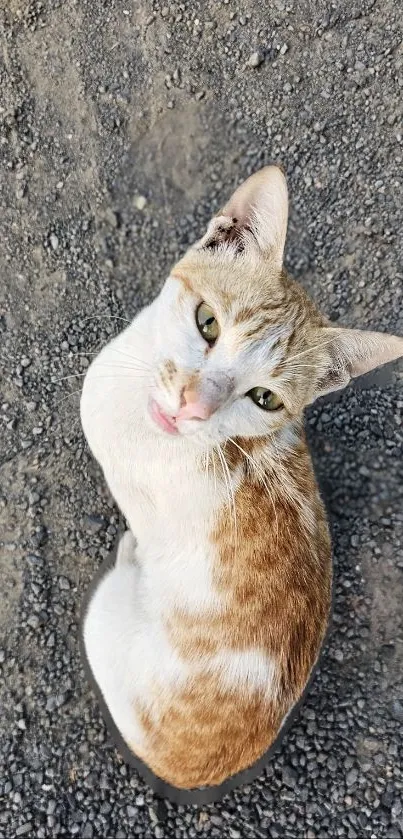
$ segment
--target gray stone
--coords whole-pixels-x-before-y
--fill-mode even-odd
[[[263,52],[259,50],[252,52],[247,62],[249,67],[254,69],[257,68],[264,62],[265,58]]]

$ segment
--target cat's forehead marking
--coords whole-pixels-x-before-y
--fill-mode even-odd
[[[257,365],[270,366],[270,371],[276,369],[278,365],[282,363],[287,353],[288,343],[294,331],[294,325],[288,317],[283,320],[279,317],[271,321],[264,317],[244,324],[244,328],[238,326],[237,344],[246,351],[251,358],[256,360]]]
[[[268,321],[267,317],[255,317],[255,319],[245,324],[245,328],[242,332],[242,338],[245,340],[257,340],[260,338],[267,338],[270,342],[270,349],[273,349],[275,345],[278,345],[282,337],[277,328],[281,324]],[[286,330],[280,330],[284,333],[284,338]]]
[[[260,295],[256,295],[253,304],[242,304],[234,313],[234,322],[236,325],[253,321],[257,318],[269,325],[273,323],[280,322],[287,309],[285,294],[277,294],[268,298],[267,290],[264,289]]]

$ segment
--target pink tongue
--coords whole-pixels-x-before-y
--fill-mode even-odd
[[[177,434],[178,432],[174,419],[164,414],[159,407],[155,401],[153,401],[151,406],[151,410],[152,416],[156,423],[164,430],[169,433],[173,434]]]

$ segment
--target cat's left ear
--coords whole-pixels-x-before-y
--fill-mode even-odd
[[[317,353],[318,358],[317,377],[314,399],[325,394],[345,387],[351,379],[367,373],[375,368],[397,359],[403,356],[403,338],[383,333],[362,331],[360,330],[326,327],[319,330],[316,334],[312,351]]]
[[[198,248],[214,249],[224,244],[230,244],[238,252],[250,249],[257,249],[279,267],[282,265],[288,218],[288,194],[286,180],[282,170],[276,166],[268,166],[255,173],[239,186],[219,214],[212,219],[205,235],[197,244]]]

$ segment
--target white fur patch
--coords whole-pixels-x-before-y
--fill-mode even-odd
[[[250,691],[257,690],[264,692],[268,698],[274,698],[276,693],[276,681],[277,667],[273,658],[260,650],[252,647],[243,651],[236,651],[225,649],[212,658],[208,669],[218,673],[222,684],[233,689],[245,688]]]
[[[140,568],[132,564],[120,564],[108,573],[100,583],[90,603],[84,625],[84,638],[87,655],[95,678],[106,700],[111,714],[126,740],[139,748],[143,746],[143,730],[136,716],[136,701],[152,710],[153,698],[161,699],[171,694],[173,688],[185,682],[189,674],[189,670],[169,642],[158,614],[154,614],[144,596]]]

